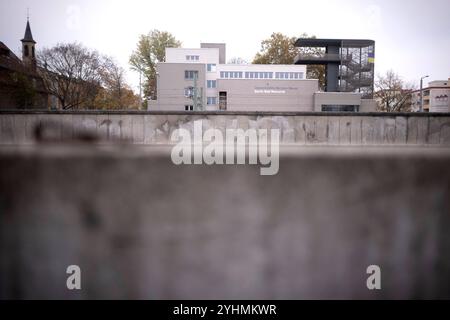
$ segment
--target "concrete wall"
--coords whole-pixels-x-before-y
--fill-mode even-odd
[[[223,131],[227,128],[247,128],[266,129],[277,128],[281,130],[282,143],[305,145],[387,145],[450,145],[450,114],[425,114],[403,113],[394,114],[382,113],[277,113],[245,112],[204,112],[200,113],[178,112],[153,113],[99,112],[71,113],[25,112],[0,112],[0,144],[29,144],[34,142],[34,131],[35,126],[50,127],[50,136],[57,140],[69,140],[87,132],[98,136],[101,142],[124,140],[137,144],[166,144],[174,130],[181,127],[192,130],[194,120],[203,120],[204,129],[213,127]]]
[[[134,147],[100,147],[63,145],[18,148],[0,147],[0,298],[80,299],[117,298],[132,299],[337,299],[346,298],[375,299],[450,298],[450,165],[450,155],[448,149],[363,148],[344,149],[336,148],[304,148],[295,152],[282,152],[279,175],[261,178],[258,166],[173,166],[167,151]],[[81,291],[66,290],[66,268],[70,265],[81,266]],[[368,291],[366,268],[374,264],[381,267],[381,291]]]

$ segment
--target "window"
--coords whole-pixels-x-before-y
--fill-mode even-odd
[[[186,60],[189,61],[199,61],[199,56],[197,55],[186,55]]]
[[[276,72],[275,74],[275,78],[278,79],[286,79],[286,80],[290,79],[294,80],[295,79],[303,79],[304,77],[304,73],[302,72]],[[270,73],[269,78],[272,79],[273,77],[273,73]]]
[[[216,105],[217,103],[217,98],[215,97],[207,97],[207,105]]]
[[[225,72],[220,72],[220,76],[221,78],[232,79],[239,79],[243,78],[244,74],[243,72],[231,71],[223,71]],[[248,75],[248,71],[246,74],[246,78]]]
[[[322,105],[322,111],[325,112],[358,112],[359,110],[359,106],[357,105]]]
[[[193,105],[185,105],[185,111],[193,111]]]
[[[216,72],[216,64],[208,64],[207,67],[207,71],[210,72]]]
[[[28,45],[25,45],[24,48],[26,58],[27,57],[29,56],[29,50]]]
[[[185,72],[185,79],[188,80],[193,80],[195,78],[199,79],[198,78],[198,71],[188,70],[186,71]]]
[[[207,80],[207,88],[215,88],[217,87],[217,83],[216,80]]]

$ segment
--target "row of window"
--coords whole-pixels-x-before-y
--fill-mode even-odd
[[[273,79],[273,72],[246,72],[245,75],[246,78],[249,79]]]
[[[322,111],[325,112],[358,112],[359,110],[359,105],[322,105]]]
[[[199,61],[200,57],[201,56],[195,55],[186,55],[186,60],[189,61]]]
[[[243,72],[225,72],[224,71],[220,72],[220,78],[232,79],[236,79],[243,78]]]
[[[277,72],[275,76],[278,79],[303,79],[304,77],[304,73],[302,72]]]
[[[300,79],[304,79],[304,72],[275,72],[275,79],[294,79],[292,80]],[[274,73],[272,72],[245,72],[245,79],[274,79]],[[244,75],[244,72],[222,71],[220,73],[220,77],[226,79],[242,79]],[[196,77],[198,80],[198,71],[186,70],[185,73],[185,80],[192,80]],[[208,65],[208,72],[215,72],[216,64]],[[214,86],[208,87],[209,88],[216,88],[215,84]]]
[[[191,80],[198,79],[198,71],[188,70],[186,70],[185,73],[185,79],[187,80]]]
[[[245,79],[300,79],[304,79],[304,72],[276,72],[274,77],[274,72],[245,72]],[[244,72],[226,71],[220,71],[220,77],[226,79],[242,79],[244,76]]]

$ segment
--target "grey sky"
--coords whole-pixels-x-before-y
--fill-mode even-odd
[[[128,58],[135,46],[139,35],[153,29],[169,31],[187,47],[198,47],[200,42],[227,42],[227,57],[241,57],[250,61],[259,49],[261,40],[269,37],[272,32],[281,32],[291,36],[296,36],[304,32],[325,38],[357,38],[372,39],[376,41],[376,73],[392,69],[399,73],[405,80],[417,82],[422,75],[429,74],[430,80],[447,79],[450,75],[450,0],[409,1],[381,0],[327,0],[278,0],[274,1],[214,0],[164,1],[126,0],[0,0],[0,39],[14,51],[18,52],[25,29],[27,7],[30,7],[30,20],[34,37],[39,48],[62,42],[78,41],[89,47],[116,58],[127,71],[131,83],[136,88],[138,76],[128,69]]]

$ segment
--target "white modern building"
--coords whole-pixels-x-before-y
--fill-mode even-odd
[[[366,103],[359,93],[329,93],[319,92],[318,79],[306,79],[306,65],[288,65],[226,64],[226,44],[207,43],[201,44],[201,48],[188,49],[184,48],[166,48],[166,61],[157,65],[157,101],[149,101],[149,111],[284,111],[372,111],[376,108],[374,102]]]
[[[428,83],[428,87],[423,88],[423,112],[450,112],[450,78],[447,80],[442,80],[432,81]],[[419,111],[421,102],[420,95],[420,90],[412,91],[412,99],[411,97],[412,109],[414,111]]]

